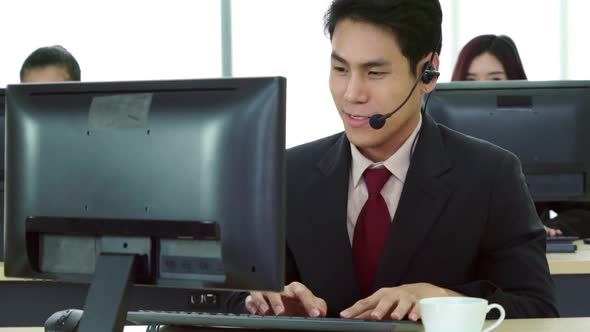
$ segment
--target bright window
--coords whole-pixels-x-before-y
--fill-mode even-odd
[[[221,75],[220,4],[218,0],[197,1],[181,0],[154,1],[150,0],[105,0],[97,1],[59,0],[49,1],[20,0],[2,2],[1,9],[0,29],[3,33],[0,67],[0,87],[10,83],[18,83],[20,67],[27,56],[38,47],[59,44],[68,49],[80,63],[83,81],[163,79],[217,77]]]
[[[61,44],[72,52],[82,66],[82,80],[88,81],[163,79],[221,77],[221,0],[123,0],[84,1],[80,0],[14,0],[2,2],[0,29],[3,33],[0,67],[0,86],[18,82],[19,69],[27,55],[39,46]],[[323,31],[323,15],[332,0],[297,1],[285,0],[233,0],[232,5],[233,76],[255,76],[278,75],[287,77],[287,146],[298,145],[342,130],[342,125],[333,105],[328,86],[330,43]],[[443,11],[443,48],[441,56],[441,82],[449,81],[459,51],[464,44],[476,35],[490,33],[508,35],[514,39],[521,54],[527,74],[531,80],[590,79],[590,66],[586,65],[590,47],[586,34],[586,18],[590,8],[589,0],[440,0]]]

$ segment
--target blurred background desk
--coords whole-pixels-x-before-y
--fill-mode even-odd
[[[553,253],[547,254],[549,268],[556,285],[558,304],[562,317],[590,317],[590,245],[585,244],[580,240],[575,242],[578,248],[576,253]],[[590,332],[590,324],[586,330]]]

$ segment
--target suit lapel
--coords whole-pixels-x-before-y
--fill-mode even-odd
[[[412,258],[423,242],[427,234],[444,208],[452,189],[446,181],[446,175],[451,166],[444,150],[443,141],[436,123],[428,115],[423,113],[423,121],[419,139],[413,155],[396,213],[394,217],[388,241],[377,272],[375,289],[397,285],[402,278]]]
[[[313,181],[307,193],[310,197],[309,201],[312,205],[309,210],[314,214],[307,217],[313,223],[314,233],[310,239],[310,244],[316,248],[321,247],[322,252],[316,254],[322,257],[321,261],[328,262],[330,266],[321,266],[322,274],[332,275],[332,280],[322,286],[327,298],[338,298],[338,303],[329,304],[335,309],[342,310],[356,300],[361,293],[357,283],[352,260],[352,250],[349,240],[346,222],[347,218],[348,184],[351,161],[350,144],[343,133],[340,139],[327,152],[317,164],[317,177]],[[316,245],[321,243],[326,245]]]

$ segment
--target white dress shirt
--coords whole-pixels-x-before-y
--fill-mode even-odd
[[[351,144],[352,164],[349,177],[348,204],[347,205],[347,227],[350,243],[353,244],[354,229],[359,215],[368,197],[368,192],[363,175],[364,171],[368,168],[379,168],[384,167],[388,169],[392,175],[382,188],[381,193],[388,207],[389,213],[393,221],[405,181],[410,162],[411,151],[414,140],[418,134],[422,122],[422,118],[420,114],[419,122],[413,132],[397,151],[385,161],[374,163],[361,154],[357,147]]]

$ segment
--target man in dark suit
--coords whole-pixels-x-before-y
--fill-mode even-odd
[[[326,16],[326,27],[332,42],[330,89],[346,132],[290,149],[287,155],[287,242],[288,246],[287,285],[282,293],[252,292],[245,300],[244,305],[251,313],[287,315],[332,316],[368,319],[420,319],[418,301],[423,298],[445,296],[471,296],[485,298],[504,307],[508,317],[557,317],[554,289],[545,256],[545,234],[526,187],[518,159],[511,153],[493,145],[461,134],[439,125],[421,107],[423,96],[435,89],[440,50],[442,14],[438,0],[334,0]],[[371,124],[370,117],[375,114],[385,114],[397,110],[387,121],[378,116]]]

